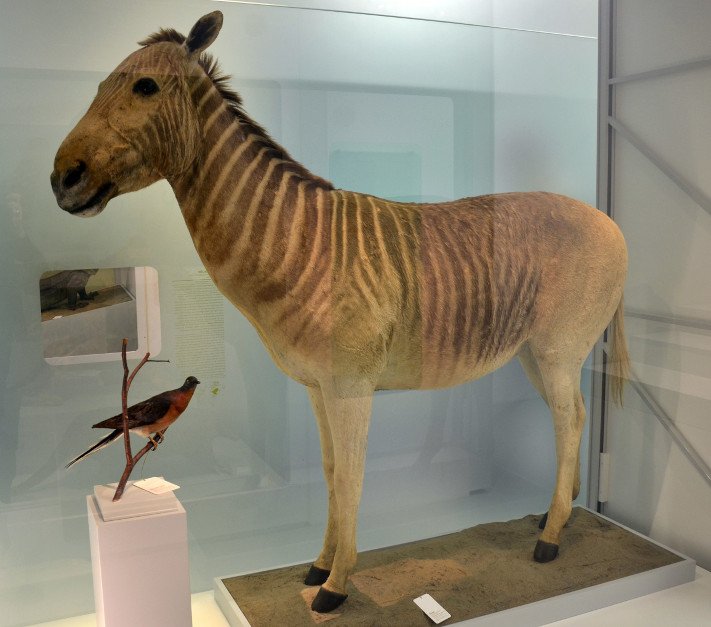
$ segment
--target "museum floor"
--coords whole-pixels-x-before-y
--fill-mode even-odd
[[[698,567],[696,581],[607,608],[554,623],[555,627],[598,627],[603,624],[612,627],[698,627],[711,624],[711,573]],[[198,627],[229,627],[214,600],[212,591],[192,595],[193,626]],[[32,627],[95,627],[97,623],[94,614],[44,623]]]

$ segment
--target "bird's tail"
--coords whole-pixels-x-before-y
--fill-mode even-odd
[[[78,462],[101,449],[107,446],[123,435],[123,429],[115,429],[110,434],[103,438],[94,445],[68,463],[65,468],[69,468]]]

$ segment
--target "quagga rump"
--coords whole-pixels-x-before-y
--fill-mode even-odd
[[[356,562],[356,519],[361,492],[372,395],[376,389],[421,389],[455,385],[482,376],[518,355],[530,380],[549,405],[555,425],[558,464],[557,481],[547,520],[533,554],[536,561],[550,561],[557,555],[560,534],[579,489],[579,446],[585,415],[579,384],[582,364],[598,337],[614,317],[612,350],[613,392],[619,399],[627,362],[621,302],[627,263],[625,242],[617,226],[602,212],[571,198],[543,192],[499,194],[435,204],[399,203],[336,188],[297,162],[249,117],[206,49],[215,39],[222,25],[222,13],[213,12],[200,19],[186,37],[171,29],[152,34],[103,81],[89,109],[59,148],[51,181],[59,206],[70,214],[85,217],[98,215],[113,196],[143,188],[164,177],[171,185],[199,255],[218,288],[254,325],[274,360],[286,374],[307,386],[319,427],[330,504],[323,548],[306,577],[307,585],[323,584],[311,606],[318,611],[330,611],[345,600],[347,579]]]

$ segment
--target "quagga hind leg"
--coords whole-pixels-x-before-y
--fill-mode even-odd
[[[519,360],[530,382],[548,405],[548,401],[540,371],[537,363],[528,345],[526,343],[518,354]],[[577,460],[575,466],[575,475],[573,485],[572,498],[573,502],[578,496],[580,491],[580,446],[578,446]],[[546,512],[539,522],[539,529],[543,530],[547,524],[548,513]]]
[[[554,350],[540,351],[532,349],[528,355],[522,358],[522,363],[529,362],[524,367],[530,378],[535,371],[530,367],[535,364],[540,379],[533,384],[537,387],[542,385],[553,419],[556,441],[557,471],[555,490],[544,524],[544,528],[534,550],[534,559],[539,562],[549,562],[557,557],[561,531],[568,520],[572,510],[572,501],[579,488],[579,450],[586,414],[580,387],[580,377],[584,357]]]
[[[362,491],[367,440],[374,386],[368,382],[335,380],[321,383],[321,399],[313,391],[311,395],[316,411],[322,415],[318,418],[324,451],[324,468],[327,482],[332,467],[332,478],[329,485],[329,515],[322,552],[314,564],[318,570],[312,569],[306,579],[316,583],[328,570],[327,577],[312,603],[311,609],[318,612],[330,612],[344,602],[347,596],[346,584],[356,562],[356,529],[358,509]],[[332,456],[332,464],[326,458],[329,431]],[[327,426],[321,427],[325,416]]]

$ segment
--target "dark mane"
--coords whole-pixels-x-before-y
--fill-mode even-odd
[[[228,85],[231,76],[223,73],[216,58],[211,53],[203,52],[197,61],[211,80],[219,93],[228,105],[230,109],[249,133],[260,135],[264,144],[273,150],[276,157],[290,162],[290,169],[303,178],[312,180],[322,187],[333,190],[333,185],[328,181],[311,173],[308,169],[292,158],[287,151],[271,138],[266,129],[250,118],[244,109],[241,96]],[[166,42],[183,45],[186,40],[186,36],[171,28],[162,28],[138,43],[141,47],[146,47],[157,43]]]

